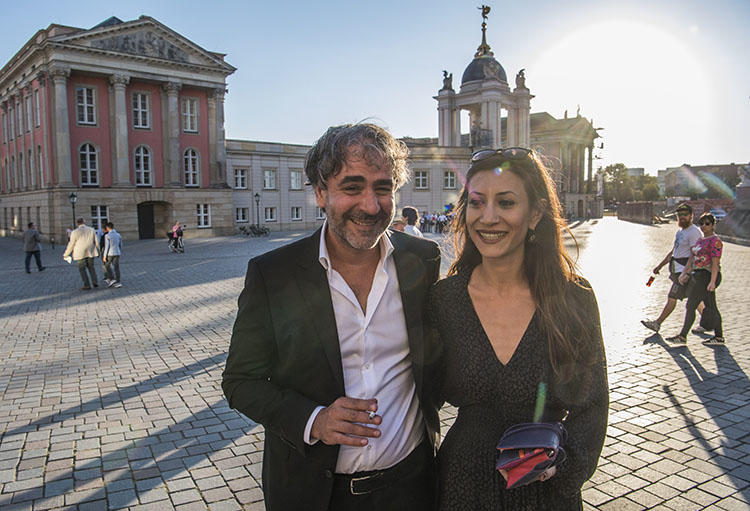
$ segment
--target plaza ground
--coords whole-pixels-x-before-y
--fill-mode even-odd
[[[170,254],[165,239],[126,242],[121,262],[123,288],[82,291],[77,268],[61,261],[62,248],[45,246],[41,255],[47,271],[24,274],[21,241],[0,238],[0,481],[0,507],[4,510],[80,509],[195,510],[264,509],[260,487],[263,428],[228,408],[219,384],[248,258],[307,235],[298,231],[257,239],[243,237],[188,239],[186,254]],[[665,323],[659,336],[640,326],[639,319],[656,317],[664,303],[669,282],[662,274],[649,289],[644,285],[650,272],[671,247],[676,225],[644,226],[607,218],[572,225],[578,244],[581,273],[590,280],[598,297],[608,360],[611,404],[608,437],[597,472],[584,488],[585,508],[607,510],[654,509],[749,509],[750,501],[750,335],[747,284],[750,280],[750,248],[726,243],[722,263],[723,281],[717,292],[728,347],[702,347],[700,336],[690,335],[687,348],[669,349],[661,336],[675,335],[682,324],[682,303]],[[441,412],[445,433],[456,412],[448,405]]]

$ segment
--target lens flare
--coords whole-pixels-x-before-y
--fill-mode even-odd
[[[734,199],[734,193],[732,190],[724,181],[714,174],[703,171],[699,171],[698,176],[707,189],[711,191],[711,197],[718,197],[730,199]]]

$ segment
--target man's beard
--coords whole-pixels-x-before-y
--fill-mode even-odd
[[[338,237],[352,248],[360,250],[367,250],[376,246],[380,238],[390,224],[393,217],[393,210],[389,215],[385,210],[381,210],[377,215],[369,215],[361,213],[353,214],[345,213],[340,216],[335,214],[329,217],[329,227]],[[352,224],[355,222],[369,224],[370,228],[369,233],[362,233]]]

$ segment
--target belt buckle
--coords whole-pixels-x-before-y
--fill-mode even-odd
[[[360,481],[364,481],[376,478],[382,476],[382,472],[380,473],[365,476],[353,478],[350,481],[350,493],[356,496],[361,495],[365,495],[370,493],[374,490],[370,490],[361,492],[355,491],[354,487],[354,483]]]

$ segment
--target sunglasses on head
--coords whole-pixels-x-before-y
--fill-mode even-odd
[[[519,147],[510,147],[512,148],[489,149],[485,149],[474,152],[471,156],[471,162],[475,163],[498,155],[502,158],[508,160],[521,160],[531,155],[532,151],[531,149]]]

